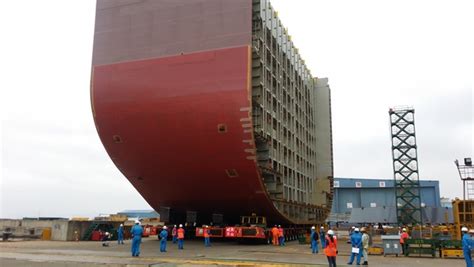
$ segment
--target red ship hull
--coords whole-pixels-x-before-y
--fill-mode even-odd
[[[273,205],[265,189],[257,167],[251,113],[250,70],[250,48],[246,46],[236,47],[167,57],[95,66],[93,70],[92,103],[95,122],[101,140],[114,163],[153,208],[168,207],[181,214],[191,210],[197,212],[199,220],[208,220],[212,214],[224,214],[225,219],[236,222],[238,216],[254,213],[267,216],[270,221],[289,222]]]

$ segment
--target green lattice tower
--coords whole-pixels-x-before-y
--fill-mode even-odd
[[[399,225],[422,225],[422,220],[420,190],[418,167],[414,115],[414,109],[409,107],[400,107],[398,108],[391,108],[389,111],[391,130],[392,152],[396,201],[397,219]]]

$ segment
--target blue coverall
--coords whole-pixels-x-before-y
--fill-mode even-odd
[[[168,233],[166,229],[164,229],[160,232],[159,237],[160,235],[160,252],[166,252],[166,248],[167,242]]]
[[[357,262],[356,260],[357,265],[360,265],[362,250],[362,236],[360,232],[353,232],[351,236],[351,249],[354,248],[359,248],[359,253],[352,253],[351,251],[351,256],[348,263],[350,265],[353,263],[355,255],[356,257],[357,255]]]
[[[319,235],[321,242],[321,247],[324,251],[325,245],[325,234],[324,230],[321,229],[320,231],[320,235]]]
[[[473,245],[473,241],[468,233],[464,233],[464,234],[462,238],[462,244],[463,252],[467,267],[473,267],[471,256],[471,249]]]
[[[318,250],[318,241],[314,239],[317,238],[314,236],[318,234],[317,233],[315,230],[311,230],[311,236],[310,234],[311,244],[312,252],[313,254],[316,253],[320,252]]]
[[[140,248],[141,238],[143,233],[143,229],[139,224],[135,224],[132,228],[131,230],[132,240],[132,244],[131,248],[132,256],[137,257],[139,256],[140,252]]]
[[[119,226],[118,230],[117,231],[118,237],[117,241],[118,239],[118,244],[124,244],[123,239],[124,230],[123,232],[123,226]]]

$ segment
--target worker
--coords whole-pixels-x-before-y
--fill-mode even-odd
[[[178,240],[177,235],[177,225],[174,225],[172,231],[172,239],[174,244],[178,243],[177,242],[177,238]]]
[[[362,242],[362,237],[359,231],[359,228],[354,228],[354,230],[351,236],[351,255],[348,263],[346,264],[351,265],[352,265],[353,262],[355,257],[357,257],[356,263],[358,264],[356,265],[360,265],[361,255],[362,254],[360,250],[361,250]]]
[[[206,225],[203,230],[204,239],[205,247],[209,247],[211,246],[210,243],[210,231],[209,226]]]
[[[403,228],[400,237],[400,245],[402,248],[402,254],[405,255],[407,255],[404,253],[407,253],[407,241],[409,237],[408,233],[406,228]]]
[[[74,231],[74,239],[75,241],[79,241],[79,233],[77,229]]]
[[[182,250],[183,248],[184,250],[184,240],[185,232],[183,228],[183,225],[181,224],[180,223],[179,228],[177,231],[178,239],[178,249]]]
[[[321,243],[321,249],[323,250],[325,247],[325,233],[324,226],[321,226],[320,229],[319,235]]]
[[[349,240],[348,238],[347,243],[351,243],[351,237],[354,232],[355,226],[352,226],[349,230]]]
[[[330,267],[336,267],[336,255],[338,254],[337,243],[337,239],[332,229],[328,230],[325,242],[326,246],[325,247],[324,252],[328,260],[329,266]]]
[[[369,240],[370,238],[367,232],[367,228],[366,227],[362,227],[361,229],[362,235],[362,254],[364,258],[364,261],[362,265],[368,265],[368,258]]]
[[[278,239],[279,237],[279,231],[277,227],[277,225],[276,225],[272,228],[271,232],[272,234],[272,238],[273,242],[272,240],[273,245],[277,246],[278,245],[279,245]]]
[[[285,246],[284,233],[284,229],[280,226],[282,225],[278,225],[279,235],[279,245],[281,246]]]
[[[471,250],[473,246],[473,242],[468,232],[468,228],[466,227],[462,227],[461,231],[462,233],[462,247],[464,256],[466,263],[466,267],[473,267],[471,256]]]
[[[318,249],[318,244],[319,236],[314,225],[313,227],[312,225],[311,230],[311,236],[310,234],[311,245],[312,253],[314,254],[319,252]]]
[[[123,228],[123,224],[120,224],[120,225],[117,231],[117,240],[119,245],[122,244],[124,244],[123,239],[123,235],[124,233]]]
[[[105,232],[102,238],[103,244],[102,242],[102,246],[106,247],[110,246],[109,245],[110,236],[111,236],[109,232]]]
[[[143,229],[141,226],[139,221],[137,220],[136,220],[134,225],[131,230],[132,242],[131,250],[133,258],[134,257],[138,257],[140,253],[140,246],[141,240],[143,233]]]
[[[160,252],[166,252],[167,239],[168,235],[167,226],[163,226],[162,230],[159,235],[160,239]]]

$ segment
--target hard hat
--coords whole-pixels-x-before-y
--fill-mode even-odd
[[[123,224],[120,224],[120,227],[123,227]]]
[[[327,234],[330,235],[334,235],[334,231],[332,230],[328,230]]]
[[[473,234],[474,234],[474,229],[470,229],[468,232],[468,233]]]
[[[355,229],[355,226],[350,227],[353,229]]]
[[[359,228],[354,228],[354,231],[359,232]]]
[[[206,224],[205,228],[209,228],[208,224],[207,226]]]
[[[163,229],[167,229],[167,228],[166,224],[164,227],[163,225]]]
[[[361,230],[361,232],[366,232],[366,227],[363,227],[359,230]]]
[[[407,231],[406,228],[403,228],[402,231],[406,232]]]
[[[278,225],[278,227],[281,227],[281,225]]]
[[[466,227],[462,227],[461,231],[463,232],[467,232],[468,230],[468,228]]]
[[[108,236],[109,234],[109,232],[107,232],[104,234]]]
[[[320,229],[324,229],[323,225],[322,227],[321,225]]]
[[[177,227],[177,225],[174,225],[174,227]]]
[[[181,224],[179,224],[179,227],[182,228],[184,226]]]
[[[140,223],[139,220],[135,220],[135,224],[139,224]]]
[[[315,229],[315,226],[312,226],[311,229]]]

